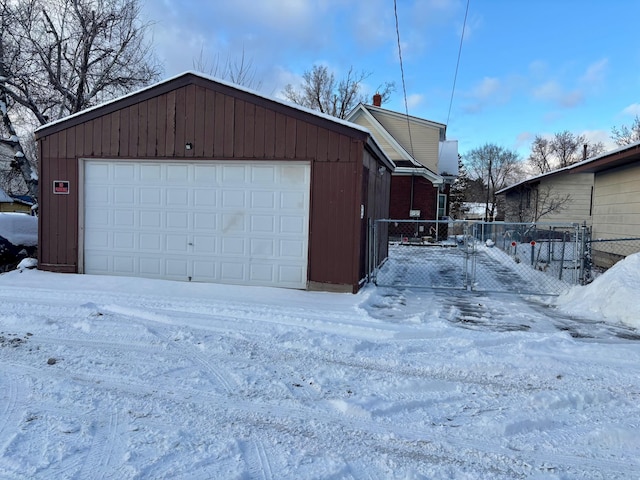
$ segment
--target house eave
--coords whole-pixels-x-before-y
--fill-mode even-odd
[[[445,179],[439,175],[435,175],[430,171],[424,168],[396,167],[393,172],[393,176],[411,176],[409,175],[421,176],[432,182],[435,185],[441,185],[445,183]]]

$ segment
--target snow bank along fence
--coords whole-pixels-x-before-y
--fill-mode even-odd
[[[377,239],[379,232],[387,230],[389,235],[388,258],[372,273],[372,280],[378,285],[435,288],[452,288],[465,290],[557,295],[573,285],[588,283],[592,277],[591,268],[593,263],[589,259],[589,245],[593,253],[595,248],[589,237],[589,229],[578,224],[482,222],[465,221],[379,220],[372,227],[373,265],[378,265],[385,254]]]
[[[584,284],[592,280],[594,276],[606,270],[619,261],[634,253],[640,252],[640,238],[635,237],[623,238],[593,238],[590,233],[586,236],[584,251],[585,275]]]

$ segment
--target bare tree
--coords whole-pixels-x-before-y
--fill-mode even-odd
[[[506,213],[508,218],[517,219],[518,222],[528,222],[535,223],[544,217],[564,210],[570,205],[572,195],[555,191],[551,185],[546,185],[536,184],[534,185],[527,185],[506,197]]]
[[[636,115],[631,126],[622,125],[619,130],[616,126],[612,127],[612,132],[611,137],[618,146],[623,146],[640,141],[640,116]]]
[[[223,79],[233,83],[239,85],[255,90],[260,90],[262,83],[256,76],[256,71],[253,64],[253,60],[246,58],[244,46],[242,52],[239,58],[234,58],[229,54],[223,62],[220,54],[216,54],[212,59],[206,58],[202,48],[198,57],[194,59],[193,66],[195,70],[205,74]]]
[[[326,66],[314,65],[311,70],[305,71],[303,75],[303,83],[298,87],[288,84],[282,93],[286,99],[296,104],[340,118],[346,118],[347,114],[360,102],[367,102],[361,91],[363,82],[372,74],[364,71],[357,72],[351,67],[344,78],[338,81]],[[380,86],[377,93],[381,95],[383,103],[388,100],[395,87],[394,82],[388,82]]]
[[[145,37],[148,25],[141,23],[139,0],[22,0],[18,2],[10,0],[0,0],[2,27],[0,34],[0,102],[5,130],[9,137],[1,140],[13,148],[15,161],[29,187],[29,193],[37,198],[37,180],[18,138],[12,116],[17,112],[28,112],[39,126],[145,85],[156,79],[160,71]]]
[[[485,220],[490,221],[495,217],[497,199],[496,192],[519,180],[522,175],[522,163],[519,156],[515,151],[509,150],[494,144],[485,144],[484,146],[471,150],[466,157],[466,165],[471,177],[485,181],[486,187],[486,198],[485,196],[486,208]]]
[[[589,142],[584,135],[576,135],[566,130],[565,131],[556,133],[551,141],[551,148],[558,162],[557,168],[563,168],[585,159],[602,153],[605,149],[602,142]]]
[[[550,140],[538,135],[537,134],[532,143],[531,150],[528,160],[529,165],[531,166],[535,173],[542,174],[552,170],[553,158],[553,153]]]
[[[604,152],[605,148],[602,142],[589,142],[584,135],[577,135],[565,130],[565,131],[557,133],[550,139],[537,135],[531,145],[531,152],[528,158],[528,164],[533,172],[539,174],[543,174],[558,168],[563,168],[578,162],[584,159],[592,157]]]

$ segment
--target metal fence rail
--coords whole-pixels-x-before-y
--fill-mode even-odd
[[[583,283],[585,262],[583,253],[586,241],[586,229],[576,224],[522,224],[498,222],[386,220],[380,220],[375,225],[373,231],[383,230],[389,233],[388,257],[381,267],[374,271],[373,278],[377,285],[431,288],[445,288],[535,294],[557,294],[576,284]],[[380,264],[378,257],[375,265]]]

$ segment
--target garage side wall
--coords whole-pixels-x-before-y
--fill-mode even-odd
[[[366,133],[214,82],[192,82],[187,84],[147,91],[141,96],[129,97],[39,132],[41,195],[39,267],[45,270],[64,272],[78,272],[78,214],[82,201],[79,195],[78,158],[128,159],[158,159],[194,161],[203,160],[275,160],[309,161],[311,165],[311,202],[308,279],[311,283],[342,285],[350,288],[357,284],[359,255],[353,255],[359,248],[359,214],[363,140]],[[53,194],[53,180],[69,181],[69,194]]]

